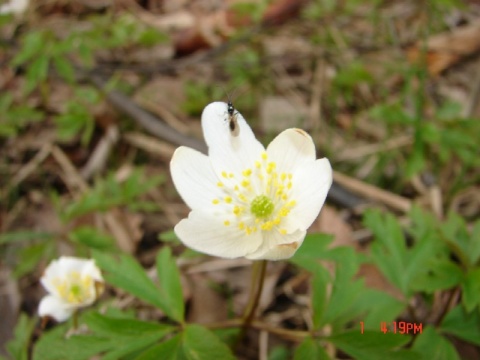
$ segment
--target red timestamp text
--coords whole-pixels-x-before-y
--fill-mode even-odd
[[[380,331],[384,333],[384,334],[388,333],[401,334],[421,334],[423,329],[423,325],[421,322],[420,324],[402,321],[393,321],[391,322],[380,322]],[[362,320],[360,323],[360,331],[363,335],[364,331],[364,326],[365,326]]]

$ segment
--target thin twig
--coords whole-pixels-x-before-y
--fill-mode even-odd
[[[367,198],[384,203],[386,205],[403,212],[408,212],[412,206],[411,200],[379,188],[338,172],[334,171],[333,176],[336,182],[346,188]]]

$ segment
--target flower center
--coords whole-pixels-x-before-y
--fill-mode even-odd
[[[72,271],[71,273],[67,274],[67,276],[63,278],[58,278],[54,280],[55,287],[59,293],[61,298],[68,303],[77,305],[82,304],[90,300],[94,294],[93,294],[92,290],[92,286],[94,282],[92,277],[88,275],[81,276],[78,272]]]
[[[264,195],[259,195],[254,198],[251,203],[250,210],[253,215],[258,218],[265,218],[269,216],[273,213],[275,207],[273,202],[272,201],[268,196]]]
[[[243,169],[240,174],[221,172],[221,181],[217,182],[217,187],[223,190],[224,196],[212,200],[212,205],[218,205],[217,215],[224,216],[224,225],[229,226],[233,225],[249,235],[259,231],[270,231],[275,230],[283,234],[287,234],[287,229],[281,226],[285,223],[284,218],[288,216],[292,208],[296,205],[296,201],[292,199],[291,192],[293,185],[293,177],[291,173],[277,171],[277,164],[273,161],[269,161],[267,153],[265,151],[259,160],[255,161],[252,167]]]

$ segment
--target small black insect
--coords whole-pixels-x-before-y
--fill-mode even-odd
[[[228,101],[227,105],[227,109],[228,117],[230,131],[232,136],[238,136],[240,131],[239,126],[237,120],[237,115],[238,113],[235,108],[227,92]]]

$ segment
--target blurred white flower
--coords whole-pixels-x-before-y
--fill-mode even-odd
[[[0,5],[0,14],[8,14],[12,13],[17,15],[22,13],[25,11],[29,4],[29,0],[12,0],[4,4]]]
[[[57,260],[52,261],[46,269],[41,279],[42,284],[49,294],[44,297],[40,302],[38,311],[40,316],[49,316],[60,322],[65,321],[79,308],[91,305],[101,294],[104,288],[104,281],[98,268],[93,260],[82,259],[73,257],[61,257]]]
[[[238,135],[233,136],[229,125],[227,103],[213,102],[205,108],[202,115],[202,126],[205,139],[209,149],[208,156],[190,148],[180,147],[175,151],[170,165],[173,182],[182,198],[191,209],[188,218],[181,220],[174,229],[176,234],[185,245],[193,249],[210,255],[228,258],[245,257],[249,259],[262,259],[277,260],[291,257],[303,242],[307,229],[318,216],[332,182],[332,171],[329,161],[325,158],[317,160],[313,141],[307,133],[299,129],[287,129],[277,136],[266,149],[258,142],[250,128],[240,113],[235,114],[238,127]]]

